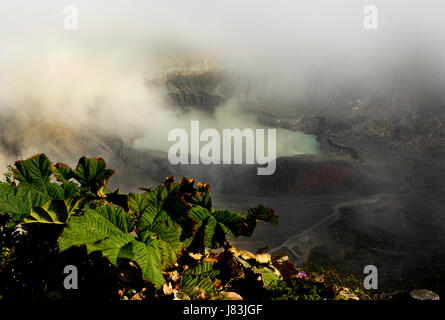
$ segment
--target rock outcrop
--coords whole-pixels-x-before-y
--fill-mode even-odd
[[[230,98],[233,92],[232,84],[227,78],[227,74],[221,70],[214,64],[207,61],[200,61],[196,62],[189,62],[179,66],[161,69],[146,75],[145,82],[148,86],[163,89],[168,97],[167,102],[173,106],[178,107],[185,111],[194,108],[202,111],[213,112],[215,108],[224,103]]]

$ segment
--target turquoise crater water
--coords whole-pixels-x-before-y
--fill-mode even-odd
[[[278,128],[277,131],[277,157],[284,156],[290,156],[298,154],[320,154],[320,145],[317,140],[315,136],[306,134],[302,132],[297,132],[285,129]]]
[[[320,146],[315,136],[306,134],[302,132],[288,130],[281,128],[263,128],[266,129],[276,129],[276,157],[291,156],[299,154],[320,154]],[[172,141],[168,141],[168,130],[164,130],[163,132],[157,132],[154,134],[149,132],[139,138],[135,142],[135,146],[140,148],[153,149],[165,152],[168,152],[171,146],[177,142]],[[265,130],[265,151],[267,154],[268,147],[267,142],[268,138],[267,134],[267,130]],[[189,149],[190,147],[190,141],[191,137],[189,128],[184,128],[184,130],[189,133]],[[223,130],[217,129],[220,135],[220,136],[222,142]],[[200,146],[201,148],[209,142],[201,141]],[[245,144],[243,144],[243,150],[245,150]]]

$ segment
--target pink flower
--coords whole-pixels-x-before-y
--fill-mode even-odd
[[[306,275],[305,271],[302,271],[298,273],[297,277],[300,278],[305,278],[306,276]]]

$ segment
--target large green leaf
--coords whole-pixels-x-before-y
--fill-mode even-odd
[[[140,194],[136,193],[129,193],[128,198],[128,207],[130,212],[138,219],[140,218],[147,208],[151,205],[150,201],[151,197],[149,193],[145,192]]]
[[[105,206],[100,206],[94,210],[99,213],[106,218],[116,226],[122,231],[128,233],[132,232],[135,226],[132,218],[130,214],[126,212],[121,208],[114,206],[109,205]]]
[[[184,246],[184,243],[179,241],[169,241],[159,240],[158,243],[160,251],[161,257],[161,265],[164,270],[170,267],[175,264],[181,254],[182,251]]]
[[[182,229],[181,225],[172,219],[165,210],[160,210],[151,224],[147,225],[140,235],[141,239],[145,242],[149,240],[157,239],[159,247],[161,251],[161,263],[163,269],[168,268],[176,262],[185,244],[181,241]]]
[[[109,179],[115,172],[115,170],[107,168],[105,161],[101,158],[92,158],[82,157],[79,161],[77,165],[75,170],[71,170],[74,177],[81,185],[81,191],[85,192],[89,191],[100,196],[105,197],[104,189]]]
[[[72,213],[73,213],[78,209],[80,204],[83,199],[82,197],[78,197],[74,198],[70,198],[65,200],[52,200],[46,203],[41,206],[32,208],[30,214],[24,218],[23,223],[38,223],[61,224],[65,224],[68,220]]]
[[[13,220],[12,226],[22,221],[24,217],[31,213],[31,208],[36,206],[40,206],[51,200],[49,196],[34,189],[28,186],[15,187],[5,183],[0,182],[0,212],[8,214]]]
[[[162,275],[160,252],[160,248],[155,239],[150,239],[145,243],[138,241],[129,233],[122,230],[130,230],[130,224],[128,220],[129,214],[113,207],[111,209],[107,208],[99,208],[99,211],[88,209],[83,216],[73,216],[70,221],[69,226],[63,232],[59,240],[59,247],[62,252],[72,246],[86,245],[88,252],[99,251],[115,265],[117,265],[120,258],[124,258],[132,260],[138,264],[142,271],[143,278],[153,283],[159,288],[164,282]]]
[[[264,205],[261,204],[256,207],[248,210],[248,216],[250,219],[254,219],[263,221],[276,225],[278,222],[279,215],[273,210],[264,206]]]
[[[201,262],[188,269],[184,271],[183,275],[194,275],[196,276],[201,275],[206,275],[217,276],[219,273],[219,269],[217,269],[215,263],[211,262]]]
[[[228,210],[212,210],[212,212],[200,206],[193,206],[190,212],[190,216],[196,221],[198,221],[197,229],[193,240],[195,245],[202,242],[206,246],[212,248],[217,248],[223,245],[226,240],[226,235],[228,235],[236,237],[240,235],[243,227],[247,226],[246,220],[246,216],[240,213]]]
[[[246,236],[251,236],[257,224],[257,221],[262,221],[270,223],[274,225],[278,224],[278,219],[279,215],[273,210],[261,204],[256,207],[249,209],[246,223],[248,223],[246,227],[241,230],[241,235]]]
[[[120,249],[126,244],[134,239],[129,233],[125,233],[100,213],[94,210],[87,209],[84,215],[80,216],[73,216],[70,221],[69,225],[64,231],[59,239],[59,247],[62,252],[72,246],[86,245],[89,252],[100,250],[113,250],[117,252],[110,252],[109,258],[111,262],[117,264],[117,256]]]
[[[63,183],[65,183],[72,178],[73,178],[73,173],[71,167],[63,163],[58,163],[52,167],[52,171],[57,180]]]
[[[236,237],[240,235],[242,228],[246,226],[246,215],[234,211],[228,210],[215,210],[212,215],[218,222],[219,226],[223,229],[224,233]]]
[[[210,248],[218,248],[222,246],[226,240],[226,235],[237,237],[241,235],[250,236],[256,226],[257,220],[261,220],[276,224],[278,216],[274,211],[261,205],[255,208],[249,209],[249,214],[247,215],[237,212],[229,210],[211,210],[211,212],[205,208],[194,205],[190,211],[190,217],[194,219],[198,224],[193,238],[186,242],[187,245],[199,248],[201,243]]]
[[[188,213],[188,208],[178,196],[179,184],[171,184],[169,185],[163,185],[155,189],[145,193],[142,198],[139,199],[135,197],[130,201],[130,205],[134,211],[140,212],[140,216],[137,227],[139,231],[143,231],[151,227],[152,224],[163,223],[167,221],[176,223],[182,227],[182,232],[187,233],[191,230],[192,225],[192,221]]]
[[[181,283],[184,291],[190,294],[197,293],[201,290],[194,290],[198,288],[208,293],[211,293],[215,291],[214,283],[214,279],[220,274],[220,270],[216,266],[216,264],[208,262],[202,262],[190,268],[183,272],[183,276],[181,280]]]
[[[192,199],[193,203],[205,208],[209,210],[211,210],[212,206],[212,202],[210,194],[210,186],[211,185],[207,184],[198,183],[198,185],[196,189],[196,193],[195,193],[193,198]]]
[[[50,178],[52,174],[52,164],[45,154],[39,154],[25,160],[15,161],[14,178],[19,181],[19,186],[28,186],[41,193],[47,195],[53,199],[64,199],[64,191],[61,186],[56,183],[51,182]]]
[[[71,181],[68,181],[62,184],[62,188],[64,192],[64,199],[74,197],[80,195],[80,189],[78,185]]]
[[[63,163],[58,163],[52,167],[52,171],[54,175],[59,182],[62,182],[62,187],[64,191],[65,197],[66,198],[73,197],[79,195],[81,190],[79,186],[75,183],[69,180],[73,178],[74,176],[73,172],[70,166],[67,165]]]
[[[224,225],[220,223],[212,216],[210,216],[206,221],[204,228],[204,242],[207,247],[213,248],[217,248],[222,247],[224,243],[226,240],[226,235],[223,229]]]
[[[190,217],[194,219],[194,220],[198,222],[206,219],[210,214],[209,210],[200,206],[193,206],[191,210],[190,211]]]
[[[181,226],[168,217],[167,213],[163,210],[160,214],[164,214],[163,219],[159,218],[142,231],[141,232],[141,236],[143,239],[148,238],[143,234],[155,234],[158,239],[169,242],[179,241],[182,233],[182,229]]]
[[[159,240],[158,242],[161,253],[161,258],[162,268],[164,269],[169,267],[175,263],[180,255],[184,246],[184,244],[181,240],[182,229],[180,225],[175,222],[167,217],[162,220],[157,220],[140,236],[146,239],[151,238],[151,239],[155,238]],[[155,237],[152,236],[154,233]]]
[[[252,270],[255,274],[261,275],[261,277],[263,284],[265,288],[271,289],[277,286],[282,280],[273,270],[267,267],[253,267]]]
[[[161,262],[161,252],[159,247],[159,243],[155,240],[150,240],[145,243],[135,240],[133,240],[120,249],[119,258],[124,258],[129,259],[137,263],[141,269],[142,273],[144,279],[148,280],[153,283],[156,287],[160,288],[165,281],[163,277]]]
[[[164,203],[168,196],[168,190],[163,186],[144,194],[143,203],[143,211],[141,212],[140,219],[138,225],[138,230],[143,230],[149,228],[150,226],[155,220],[161,212],[163,208]]]

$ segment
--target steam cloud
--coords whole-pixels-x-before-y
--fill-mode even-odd
[[[94,1],[47,1],[17,1],[2,4],[0,36],[0,133],[0,169],[18,157],[26,157],[37,152],[67,156],[66,161],[72,161],[70,155],[97,155],[93,140],[114,135],[130,146],[140,137],[160,150],[159,141],[167,143],[167,130],[184,126],[190,119],[205,120],[212,127],[258,127],[256,120],[240,115],[236,102],[231,102],[217,113],[215,119],[195,112],[182,117],[166,107],[159,90],[148,90],[144,83],[143,74],[169,61],[186,57],[210,57],[230,72],[241,74],[252,83],[259,83],[259,93],[273,97],[277,107],[287,108],[312,103],[313,107],[328,108],[333,105],[332,96],[361,92],[370,95],[389,90],[409,90],[413,88],[440,93],[444,83],[444,48],[442,39],[445,26],[442,16],[445,11],[445,4],[438,1],[372,1],[379,10],[379,31],[365,31],[362,26],[366,1],[181,1]],[[70,4],[78,7],[79,30],[63,29],[64,6]],[[395,78],[404,80],[396,82],[402,88],[393,88]]]

